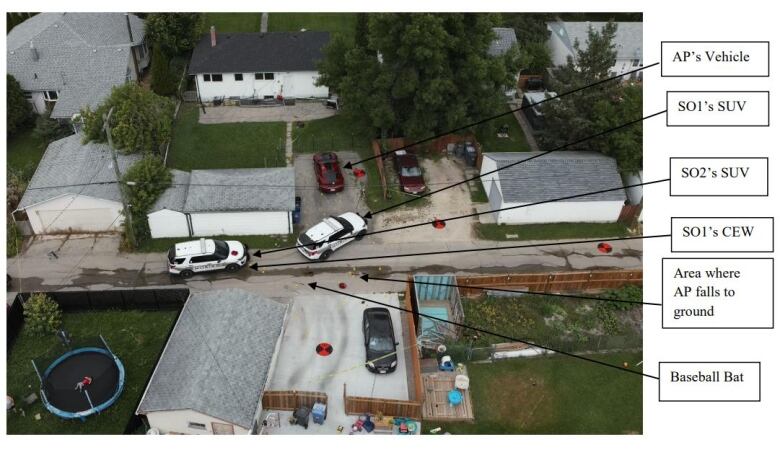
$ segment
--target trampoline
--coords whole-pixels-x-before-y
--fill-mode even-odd
[[[108,347],[104,339],[100,337],[105,347],[86,347],[70,350],[52,362],[41,375],[34,360],[33,364],[41,382],[41,393],[42,401],[49,412],[64,419],[84,419],[91,415],[99,413],[112,405],[120,396],[124,388],[125,372],[123,364]],[[75,385],[88,377],[92,381],[80,389]]]

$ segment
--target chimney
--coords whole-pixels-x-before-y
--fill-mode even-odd
[[[30,41],[30,50],[33,61],[38,61],[39,59],[39,55],[37,50],[35,46],[34,45],[33,41]]]
[[[216,31],[215,26],[212,25],[210,28],[211,43],[211,47],[216,47],[217,38],[216,35]]]

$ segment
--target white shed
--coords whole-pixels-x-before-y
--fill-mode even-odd
[[[501,210],[494,213],[497,224],[533,224],[567,222],[616,222],[626,201],[626,191],[621,189],[569,199],[522,207],[526,205],[624,186],[618,172],[615,160],[600,153],[586,152],[561,151],[547,154],[538,158],[532,158],[544,152],[516,153],[489,153],[484,155],[481,170],[483,187],[488,197],[491,210]]]
[[[82,144],[83,136],[77,134],[52,142],[47,148],[15,212],[26,212],[33,234],[86,233],[120,231],[124,220],[122,200],[111,153],[107,145],[95,143]],[[141,156],[119,154],[117,158],[121,175]]]
[[[262,408],[261,400],[274,368],[287,312],[287,305],[241,289],[222,289],[193,293],[185,304],[142,397],[135,414],[145,416],[150,427],[164,434],[250,434],[257,428]]]
[[[295,205],[295,184],[293,168],[255,168],[251,169],[225,169],[182,171],[173,170],[173,184],[161,196],[147,215],[152,238],[216,236],[221,235],[277,235],[288,234],[293,231],[292,215]]]

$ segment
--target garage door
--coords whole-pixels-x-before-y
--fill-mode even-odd
[[[45,233],[50,234],[55,233],[78,232],[94,232],[117,231],[120,227],[123,220],[121,216],[117,217],[118,215],[116,211],[110,208],[93,208],[87,209],[47,210],[37,210],[33,212],[40,222],[41,229],[39,233]]]

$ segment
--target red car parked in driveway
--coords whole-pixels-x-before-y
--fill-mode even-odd
[[[422,172],[417,157],[412,153],[403,150],[399,150],[394,153],[395,165],[401,190],[406,193],[417,194],[424,192],[426,188],[424,181]]]
[[[337,155],[334,153],[318,153],[313,156],[314,169],[319,189],[323,192],[329,193],[342,191],[344,188],[344,178],[341,172]]]

